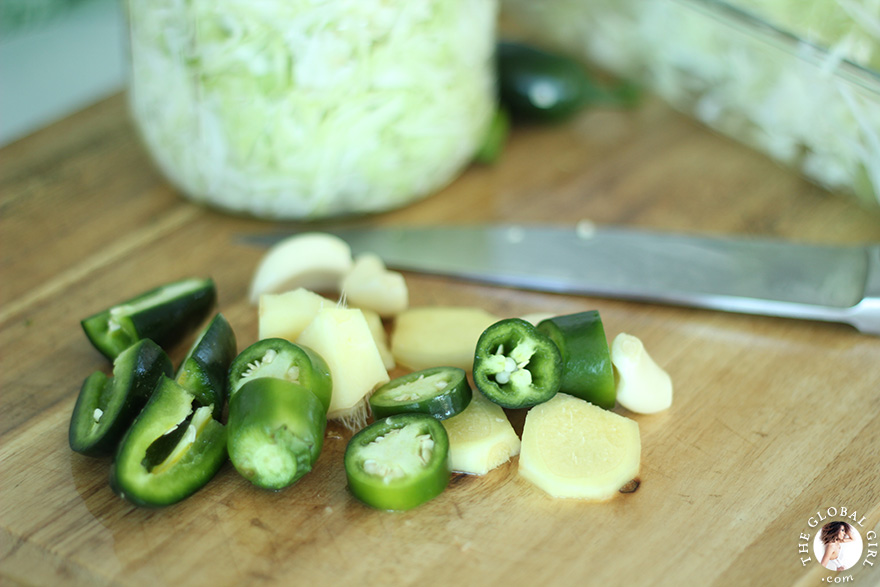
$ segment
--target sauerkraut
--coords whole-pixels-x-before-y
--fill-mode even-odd
[[[510,17],[542,41],[566,49],[625,77],[638,79],[678,109],[693,115],[710,127],[742,141],[801,171],[805,176],[829,189],[858,195],[866,202],[880,203],[880,72],[873,69],[880,54],[880,0],[733,0],[729,3],[703,0],[547,0],[504,0],[502,5]],[[789,25],[812,30],[810,40],[797,37],[798,30],[784,30]],[[774,20],[767,24],[744,11],[760,9],[760,14]],[[815,19],[814,27],[803,19]]]
[[[148,2],[128,2],[131,50],[130,103],[136,125],[157,165],[175,186],[192,198],[229,210],[268,218],[307,219],[391,209],[437,190],[455,177],[470,160],[484,136],[495,107],[493,62],[497,0],[152,0]]]

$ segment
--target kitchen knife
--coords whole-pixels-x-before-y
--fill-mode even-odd
[[[600,227],[583,222],[571,227],[540,225],[480,225],[360,228],[330,231],[349,242],[354,253],[374,252],[390,267],[410,271],[437,274],[516,288],[646,301],[755,314],[848,323],[865,333],[880,335],[880,242],[857,247],[786,242],[781,240],[688,235],[615,227]],[[271,245],[291,234],[253,235],[245,239],[252,244]]]

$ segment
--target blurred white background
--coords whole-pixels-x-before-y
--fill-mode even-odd
[[[121,90],[125,85],[127,62],[125,22],[121,0],[3,0],[0,4],[0,146],[7,144],[40,128]]]

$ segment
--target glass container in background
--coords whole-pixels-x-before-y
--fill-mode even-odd
[[[830,190],[857,195],[865,202],[880,205],[880,0],[582,0],[502,0],[502,12],[537,41],[570,52],[619,75],[638,80],[678,110],[690,114],[712,128],[756,148]]]
[[[147,2],[132,0],[127,3],[131,45],[130,104],[137,127],[152,157],[169,180],[188,197],[229,211],[276,219],[310,219],[375,212],[398,207],[439,190],[461,172],[481,143],[495,108],[493,57],[498,0],[154,0]]]

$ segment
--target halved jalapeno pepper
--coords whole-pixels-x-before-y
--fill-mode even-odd
[[[325,407],[325,413],[329,408],[332,389],[332,381],[328,364],[317,352],[303,345],[299,345],[280,338],[268,338],[257,342],[248,347],[235,358],[229,369],[229,393],[234,396],[242,386],[249,381],[260,378],[277,378],[301,385],[314,394]]]
[[[369,506],[384,510],[408,510],[424,503],[439,495],[449,483],[450,474],[447,464],[448,456],[448,437],[441,422],[427,414],[410,413],[393,415],[377,421],[363,429],[353,436],[346,449],[344,463],[350,491],[357,498]]]
[[[399,413],[415,412],[428,414],[438,419],[445,419],[453,416],[464,410],[471,400],[472,392],[464,369],[441,366],[411,373],[394,379],[377,389],[369,399],[372,413],[375,418],[381,418]]]
[[[174,282],[158,287],[83,320],[80,324],[94,347],[112,361],[125,349],[141,339],[151,339],[164,349],[180,340],[203,320],[216,302],[216,290],[213,280],[192,278]]]
[[[559,350],[550,338],[539,332],[531,323],[517,317],[496,322],[483,332],[476,344],[473,374],[476,386],[488,399],[505,408],[524,408],[536,405],[552,398],[561,387],[563,363]]]
[[[564,366],[560,391],[578,397],[605,409],[613,408],[616,401],[616,389],[609,348],[599,313],[596,310],[555,317],[541,321],[537,326],[538,330],[548,336],[560,350]]]
[[[164,506],[178,502],[199,490],[214,476],[227,459],[226,428],[211,416],[215,408],[211,405],[200,405],[195,395],[170,378],[163,377],[158,387],[120,443],[110,475],[110,484],[115,492],[135,505],[146,506]]]
[[[230,398],[228,421],[228,450],[232,463],[241,474],[257,486],[269,489],[281,489],[296,482],[312,469],[321,451],[326,424],[326,408],[317,397],[303,386],[280,378],[264,377],[245,382]]]
[[[197,401],[202,405],[214,405],[213,417],[219,421],[225,404],[228,381],[227,373],[232,361],[236,357],[237,345],[233,330],[222,314],[217,314],[199,336],[179,368],[175,378],[178,383],[195,395]]]
[[[149,399],[161,377],[171,375],[173,369],[171,361],[163,350],[151,340],[144,339],[122,351],[114,361],[113,374],[109,377],[101,371],[94,372],[83,383],[72,414],[69,429],[69,444],[74,451],[90,456],[99,456],[112,454],[121,438]]]

